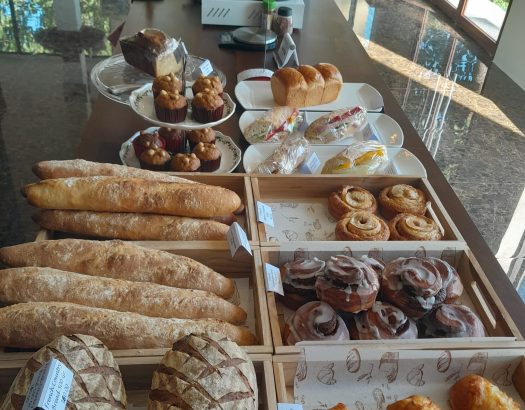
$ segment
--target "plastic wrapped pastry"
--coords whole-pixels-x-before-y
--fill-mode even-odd
[[[248,126],[244,132],[245,139],[251,144],[267,142],[279,143],[291,133],[292,133],[299,119],[299,111],[295,108],[287,106],[278,106],[266,112],[263,117],[257,119]]]
[[[359,175],[370,175],[382,170],[388,163],[387,149],[384,145],[368,141],[364,142],[358,142],[350,145],[337,155],[326,162],[322,170],[322,174],[336,174]]]
[[[350,137],[365,127],[367,123],[366,110],[358,106],[346,108],[326,114],[311,123],[305,131],[305,136],[312,144],[325,144],[344,139]]]
[[[296,133],[289,136],[282,142],[270,156],[257,166],[253,173],[266,174],[290,174],[294,172],[307,157],[311,149],[309,142],[301,135]]]

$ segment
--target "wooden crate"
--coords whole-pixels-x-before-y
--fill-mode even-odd
[[[524,347],[523,337],[470,250],[463,248],[443,248],[439,242],[429,243],[425,249],[419,249],[418,252],[423,252],[428,256],[443,257],[457,269],[465,289],[460,301],[474,309],[482,321],[490,337],[476,339],[454,338],[432,339],[373,341],[351,341],[357,345],[393,345],[399,348],[410,348],[414,344],[433,348],[436,344],[449,346],[450,348],[507,347],[514,347],[517,343]],[[285,313],[287,309],[278,300],[277,295],[272,292],[267,292],[267,299],[275,354],[294,354],[300,351],[297,347],[283,345],[282,333],[285,322]],[[256,258],[256,264],[259,271],[258,275],[264,275],[263,267],[266,262],[278,267],[287,261],[294,259],[294,251],[285,251],[281,248],[260,247],[261,258]],[[402,247],[395,243],[388,243],[381,249],[376,247],[374,252],[379,252],[384,261],[388,262],[398,257],[405,257],[414,256],[416,249],[407,247],[407,243]],[[316,256],[322,259],[326,259],[330,256],[342,253],[348,254],[349,250],[342,247],[340,253],[335,250],[331,243],[316,243],[316,247],[301,248],[301,251],[308,251],[310,257]],[[350,252],[355,257],[368,254],[371,249],[369,243],[354,243]]]
[[[135,354],[116,358],[122,374],[127,395],[128,401],[128,409],[146,409],[153,371],[158,365],[161,359],[159,356],[144,356],[142,351],[135,351]],[[257,377],[259,396],[259,409],[274,410],[276,405],[275,383],[273,373],[272,356],[268,354],[251,354],[250,357],[253,362]],[[25,352],[24,357],[14,360],[8,360],[0,361],[0,397],[3,399],[20,368],[25,365],[26,361],[31,354]]]
[[[414,177],[395,177],[375,176],[357,177],[326,175],[311,176],[299,175],[280,176],[276,175],[268,176],[251,177],[254,202],[260,201],[267,204],[274,204],[278,203],[287,204],[292,203],[309,204],[327,211],[328,198],[331,193],[338,190],[342,185],[356,185],[367,189],[377,197],[381,189],[392,185],[401,183],[411,185],[420,189],[425,193],[432,206],[427,211],[426,216],[431,218],[443,228],[444,238],[441,242],[462,241],[464,240],[427,179]],[[261,246],[276,246],[280,242],[268,241],[266,226],[262,223],[256,223]],[[330,229],[335,229],[335,222],[330,222]],[[287,226],[279,226],[279,230],[285,230]],[[305,215],[309,219],[314,219]],[[332,241],[338,243],[342,241]]]

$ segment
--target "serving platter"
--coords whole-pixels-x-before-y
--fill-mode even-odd
[[[382,112],[384,104],[383,98],[377,89],[366,83],[344,83],[337,99],[329,103],[320,105],[305,107],[301,110],[310,111],[330,111],[358,105],[370,112]],[[258,110],[269,109],[277,106],[273,99],[270,82],[266,81],[240,81],[235,88],[235,95],[241,106],[247,110]]]

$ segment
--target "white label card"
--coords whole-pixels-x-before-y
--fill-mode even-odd
[[[321,161],[316,153],[312,151],[302,164],[299,169],[300,173],[307,174],[314,174],[321,165]]]
[[[213,72],[213,68],[211,63],[210,60],[206,59],[199,67],[200,74],[204,75],[202,76],[207,76],[211,74]]]
[[[297,49],[295,44],[290,34],[286,33],[284,36],[280,46],[276,53],[274,51],[273,56],[274,60],[279,68],[281,68],[287,64],[292,57],[293,57],[295,64],[299,66],[299,61],[297,53]]]
[[[252,254],[251,248],[246,234],[246,233],[238,223],[234,222],[230,227],[227,233],[227,239],[232,257],[234,257],[237,252],[240,248],[244,248],[251,256]]]
[[[303,410],[303,406],[301,404],[289,403],[278,403],[277,406],[277,410]]]
[[[272,227],[274,227],[274,223],[272,210],[271,207],[266,204],[259,201],[257,201],[257,221],[263,223]]]
[[[281,276],[280,269],[275,266],[265,262],[264,268],[265,272],[265,282],[267,291],[274,292],[284,296],[284,294]]]

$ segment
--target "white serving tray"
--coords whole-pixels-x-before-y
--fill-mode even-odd
[[[338,141],[334,141],[329,145],[351,144],[354,140],[371,139],[376,139],[383,144],[396,147],[402,147],[404,140],[404,136],[402,128],[394,119],[387,115],[382,113],[367,113],[367,119],[372,129],[373,135],[378,138],[364,138],[363,132],[357,132],[354,136]],[[251,123],[265,114],[265,111],[244,111],[239,120],[239,127],[245,138],[244,132]],[[302,111],[301,115],[308,125],[311,123],[327,113],[328,112],[312,112]],[[248,139],[247,142],[251,143]]]
[[[383,99],[378,90],[366,83],[344,83],[337,99],[329,103],[315,106],[303,107],[299,107],[303,110],[308,111],[331,111],[357,105],[364,107],[370,112],[381,112],[384,105]],[[235,96],[243,108],[247,110],[256,110],[269,109],[277,106],[273,99],[270,83],[269,81],[242,81],[237,84],[235,88]]]
[[[423,165],[416,156],[404,148],[387,146],[387,153],[391,164],[378,175],[390,175],[411,176],[423,178],[427,177],[426,171]],[[250,145],[244,154],[243,161],[244,170],[248,173],[253,173],[256,167],[270,155],[279,145],[272,143],[262,143]],[[326,161],[341,152],[347,145],[312,145],[312,150],[318,155],[321,165],[315,174],[321,174],[322,167]]]

